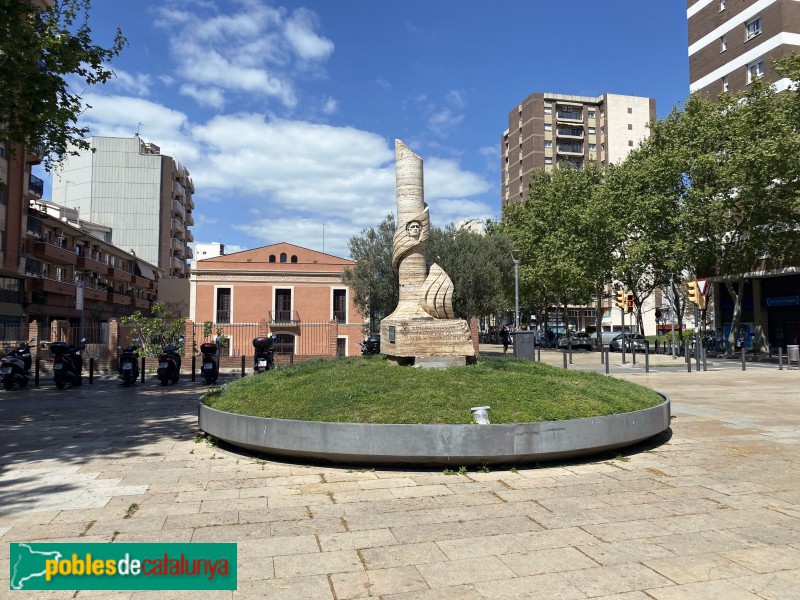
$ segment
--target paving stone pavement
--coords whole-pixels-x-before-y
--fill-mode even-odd
[[[151,381],[126,390],[110,379],[59,393],[48,380],[39,387],[0,393],[0,597],[245,598],[428,600],[526,598],[596,598],[624,600],[800,598],[800,371],[778,371],[775,364],[769,369],[720,369],[702,373],[616,369],[616,375],[667,393],[673,401],[672,428],[658,439],[620,454],[565,464],[520,465],[516,468],[448,475],[441,469],[377,469],[266,460],[197,440],[196,404],[203,386],[185,381],[166,389]],[[236,592],[9,592],[9,541],[45,541],[238,542],[239,580]],[[575,354],[574,368],[597,368],[597,354]],[[547,360],[559,365],[560,355],[552,352]]]

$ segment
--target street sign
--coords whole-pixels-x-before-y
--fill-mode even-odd
[[[710,287],[707,279],[696,279],[698,293],[703,296],[708,296],[709,291]]]
[[[84,309],[84,283],[80,281],[76,281],[76,309],[80,311]]]

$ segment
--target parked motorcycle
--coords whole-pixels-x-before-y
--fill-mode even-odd
[[[181,363],[181,358],[178,352],[180,347],[172,344],[165,346],[159,357],[159,365],[157,373],[163,387],[170,383],[176,383],[179,379]],[[183,342],[183,338],[179,338],[179,343]]]
[[[139,376],[139,362],[138,351],[140,347],[137,345],[130,345],[121,352],[119,361],[120,365],[119,373],[124,386],[128,386],[136,382]]]
[[[60,390],[64,388],[68,383],[71,386],[82,386],[82,358],[80,353],[84,348],[84,346],[77,346],[65,342],[59,341],[50,344],[50,350],[54,360],[53,367],[53,376],[56,387]],[[80,343],[85,342],[85,338],[82,338]]]
[[[253,345],[255,350],[254,355],[254,374],[258,374],[275,368],[274,361],[274,352],[272,347],[273,343],[273,336],[261,336],[253,339]]]
[[[25,388],[29,381],[29,374],[32,362],[32,356],[30,350],[31,346],[36,342],[36,338],[32,338],[29,343],[19,342],[16,349],[9,352],[0,362],[0,373],[4,389],[9,390],[13,388],[15,384]]]
[[[376,355],[380,354],[380,335],[371,335],[363,342],[359,341],[358,343],[361,347],[361,352],[363,356],[372,355]]]
[[[208,342],[201,344],[200,349],[202,357],[201,374],[206,384],[209,385],[216,382],[219,374],[219,345],[215,342]]]

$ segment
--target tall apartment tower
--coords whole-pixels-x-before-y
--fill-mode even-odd
[[[189,227],[195,223],[192,216],[194,187],[188,170],[177,160],[161,153],[159,147],[136,136],[129,138],[97,137],[88,138],[91,148],[74,156],[67,156],[53,179],[53,202],[79,210],[80,218],[111,227],[113,231],[113,243],[121,249],[133,251],[137,257],[159,267],[168,278],[188,278],[190,268],[186,261],[194,256],[188,244],[194,240]]]
[[[605,165],[623,160],[649,133],[648,124],[655,119],[655,99],[635,96],[607,94],[595,98],[551,93],[532,93],[509,113],[509,127],[503,134],[501,142],[501,189],[502,205],[524,200],[533,170],[550,170],[554,164],[568,162],[580,168],[589,160]]]
[[[782,79],[772,68],[772,60],[800,51],[800,0],[687,0],[688,42],[690,89],[692,93],[699,91],[707,93],[714,97],[725,91],[738,91],[746,88],[754,77],[763,77],[780,89],[786,89],[790,83],[788,79]]]

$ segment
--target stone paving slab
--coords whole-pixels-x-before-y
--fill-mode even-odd
[[[640,367],[619,366],[615,375],[665,392],[673,399],[672,429],[664,436],[626,452],[566,464],[518,465],[516,469],[453,475],[430,469],[386,469],[283,462],[211,445],[197,438],[196,405],[200,388],[185,381],[166,389],[148,385],[124,390],[111,380],[60,392],[46,386],[0,393],[0,563],[8,565],[8,542],[54,540],[140,542],[236,541],[239,549],[239,589],[233,593],[161,592],[72,592],[41,594],[36,597],[203,598],[318,598],[327,600],[372,597],[395,600],[530,598],[685,599],[796,598],[800,581],[800,372],[748,366],[747,372],[724,366],[700,373],[660,369],[646,375]],[[599,370],[597,354],[575,353],[573,368]],[[0,569],[0,590],[8,589],[8,568]],[[550,352],[547,359],[560,367],[560,354]]]

